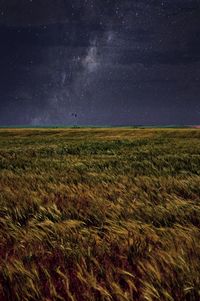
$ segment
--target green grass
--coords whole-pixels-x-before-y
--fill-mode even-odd
[[[0,134],[0,301],[55,301],[59,300],[80,301],[124,301],[184,300],[189,301],[200,300],[200,130],[195,129],[135,129],[131,128],[29,129],[8,129],[2,128]]]

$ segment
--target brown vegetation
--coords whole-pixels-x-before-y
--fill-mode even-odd
[[[180,300],[193,301],[200,300],[200,157],[200,131],[196,129],[123,129],[0,129],[0,136],[0,301],[52,301],[56,300],[83,301],[106,300],[104,301],[157,300],[176,301]]]

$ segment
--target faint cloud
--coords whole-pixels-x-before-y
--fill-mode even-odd
[[[95,46],[91,46],[88,50],[88,51],[85,57],[83,58],[82,63],[83,66],[89,73],[94,72],[97,70],[100,64],[98,60],[97,47]]]

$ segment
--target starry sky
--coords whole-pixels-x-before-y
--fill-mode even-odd
[[[200,124],[200,0],[66,0],[0,0],[0,125],[112,125],[179,125]]]

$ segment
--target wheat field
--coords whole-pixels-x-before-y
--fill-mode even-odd
[[[125,128],[13,129],[0,129],[0,301],[99,301],[152,301],[156,300],[167,301],[200,301],[200,129],[143,129]]]

